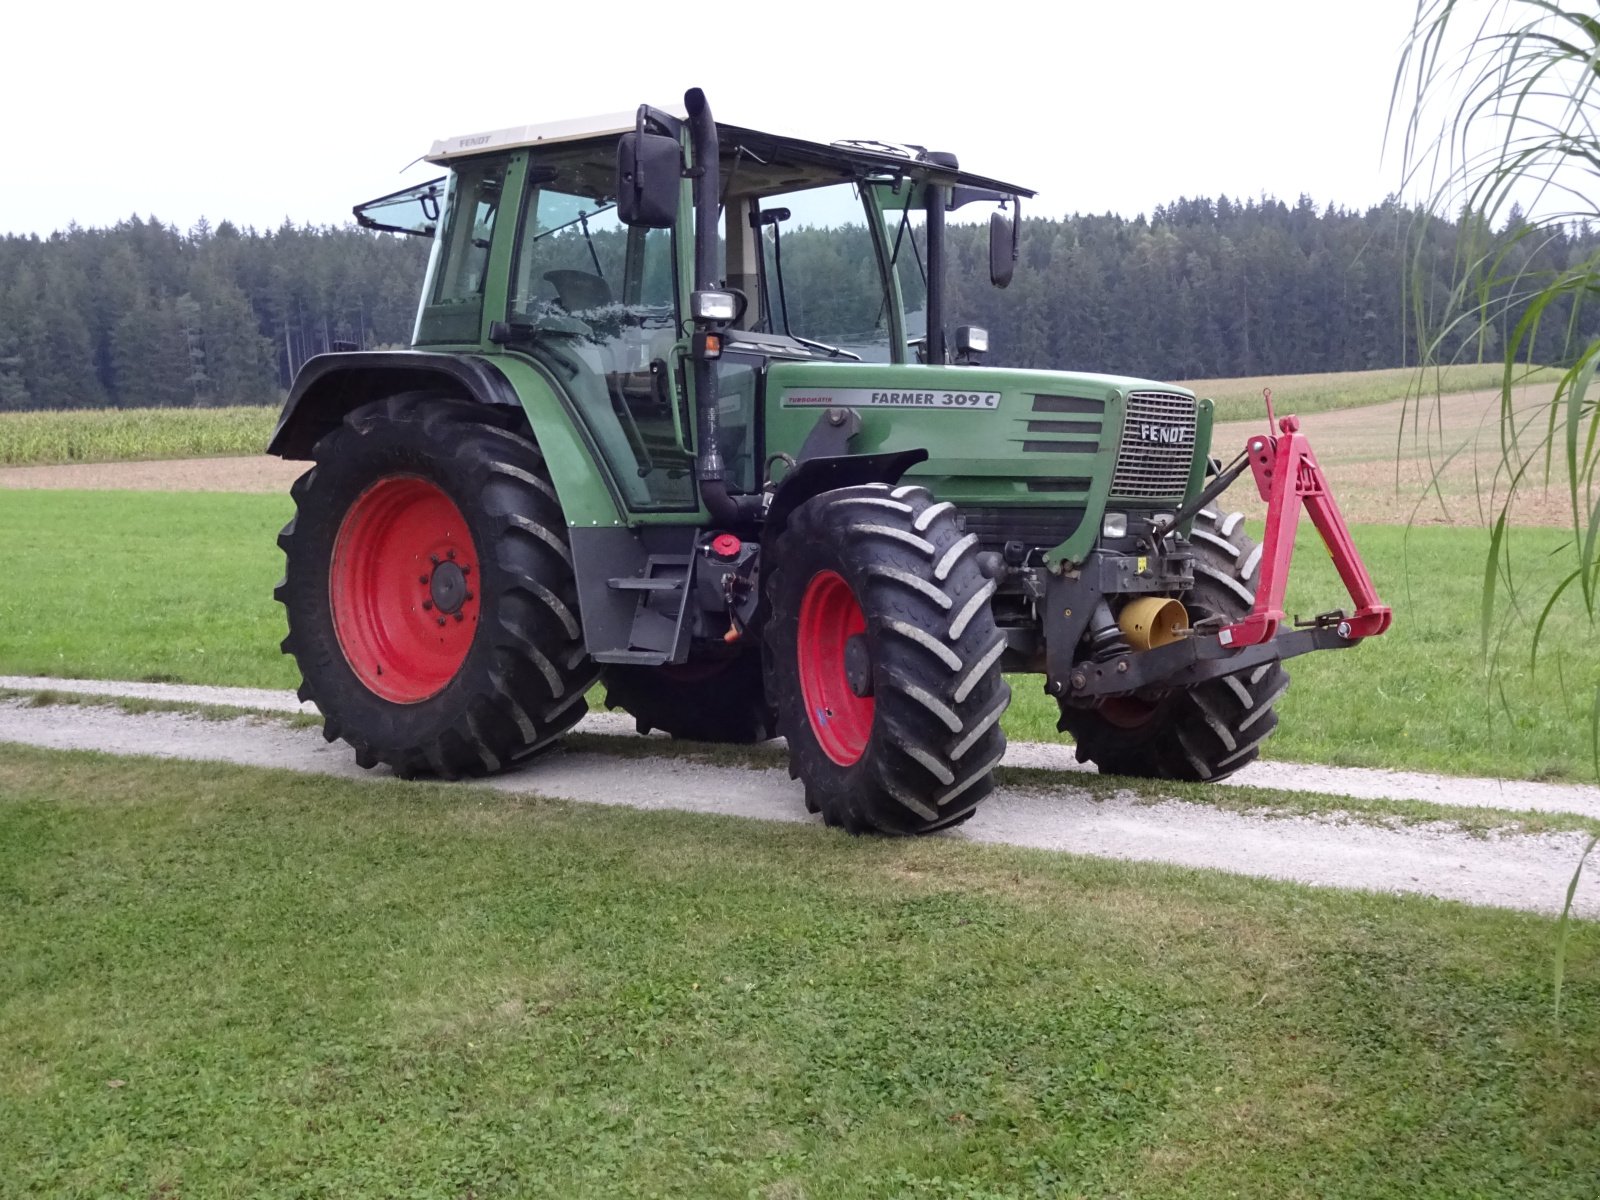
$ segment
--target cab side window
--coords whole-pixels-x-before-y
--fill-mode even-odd
[[[419,319],[416,343],[477,343],[480,338],[484,292],[490,249],[505,183],[506,163],[504,159],[463,165],[453,176],[444,227],[435,248],[425,305]]]
[[[587,175],[551,155],[551,165],[537,164],[524,206],[508,297],[510,323],[529,332],[531,352],[562,365],[559,373],[631,508],[685,510],[696,505],[691,459],[680,444],[676,347],[680,337],[671,231],[624,226],[603,187],[611,183],[610,161]],[[562,190],[586,183],[592,191]]]

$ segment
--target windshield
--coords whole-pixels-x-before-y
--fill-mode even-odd
[[[748,327],[755,332],[785,335],[810,343],[813,350],[881,362],[891,361],[890,304],[862,197],[854,184],[844,183],[747,200],[745,214],[759,241],[759,305],[753,304]]]

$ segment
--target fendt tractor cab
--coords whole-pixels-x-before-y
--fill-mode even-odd
[[[269,450],[314,464],[292,488],[298,513],[282,533],[287,640],[330,739],[346,739],[361,765],[449,777],[492,772],[532,755],[579,720],[594,681],[645,730],[705,741],[753,742],[782,734],[811,810],[852,831],[926,832],[962,821],[992,787],[1012,673],[1040,676],[1082,758],[1109,772],[1183,780],[1218,780],[1255,759],[1288,683],[1282,659],[1383,633],[1390,620],[1354,550],[1315,459],[1292,417],[1254,437],[1229,467],[1209,458],[1212,404],[1179,387],[1126,377],[989,367],[983,330],[948,323],[946,212],[990,213],[990,280],[1005,287],[1016,261],[1020,187],[961,171],[955,156],[872,142],[821,144],[716,123],[697,89],[679,113],[644,107],[626,117],[517,128],[436,143],[430,156],[446,177],[357,207],[360,224],[434,239],[410,351],[322,354],[300,370]],[[1327,543],[1356,607],[1289,629],[1281,599],[1302,503]],[[1246,469],[1270,504],[1264,547],[1213,502]]]

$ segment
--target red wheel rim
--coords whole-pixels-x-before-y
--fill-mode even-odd
[[[850,638],[865,631],[865,617],[848,583],[834,571],[822,571],[809,580],[799,608],[797,657],[801,690],[811,728],[821,749],[837,764],[849,767],[862,757],[870,737],[876,707],[873,698],[857,696],[849,683],[846,667],[846,647]]]
[[[351,668],[372,693],[395,703],[416,703],[437,694],[452,680],[465,660],[478,626],[479,561],[461,511],[439,487],[417,476],[394,476],[379,481],[358,497],[345,516],[336,538],[330,575],[330,601],[336,636]]]
[[[1124,729],[1136,729],[1147,723],[1156,711],[1157,706],[1152,703],[1132,697],[1109,697],[1102,701],[1098,707],[1100,714],[1111,724]]]

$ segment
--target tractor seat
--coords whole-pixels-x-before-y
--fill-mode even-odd
[[[558,269],[545,272],[542,278],[556,290],[558,303],[570,313],[601,308],[613,304],[613,295],[609,286],[603,278],[593,273],[570,269]]]

